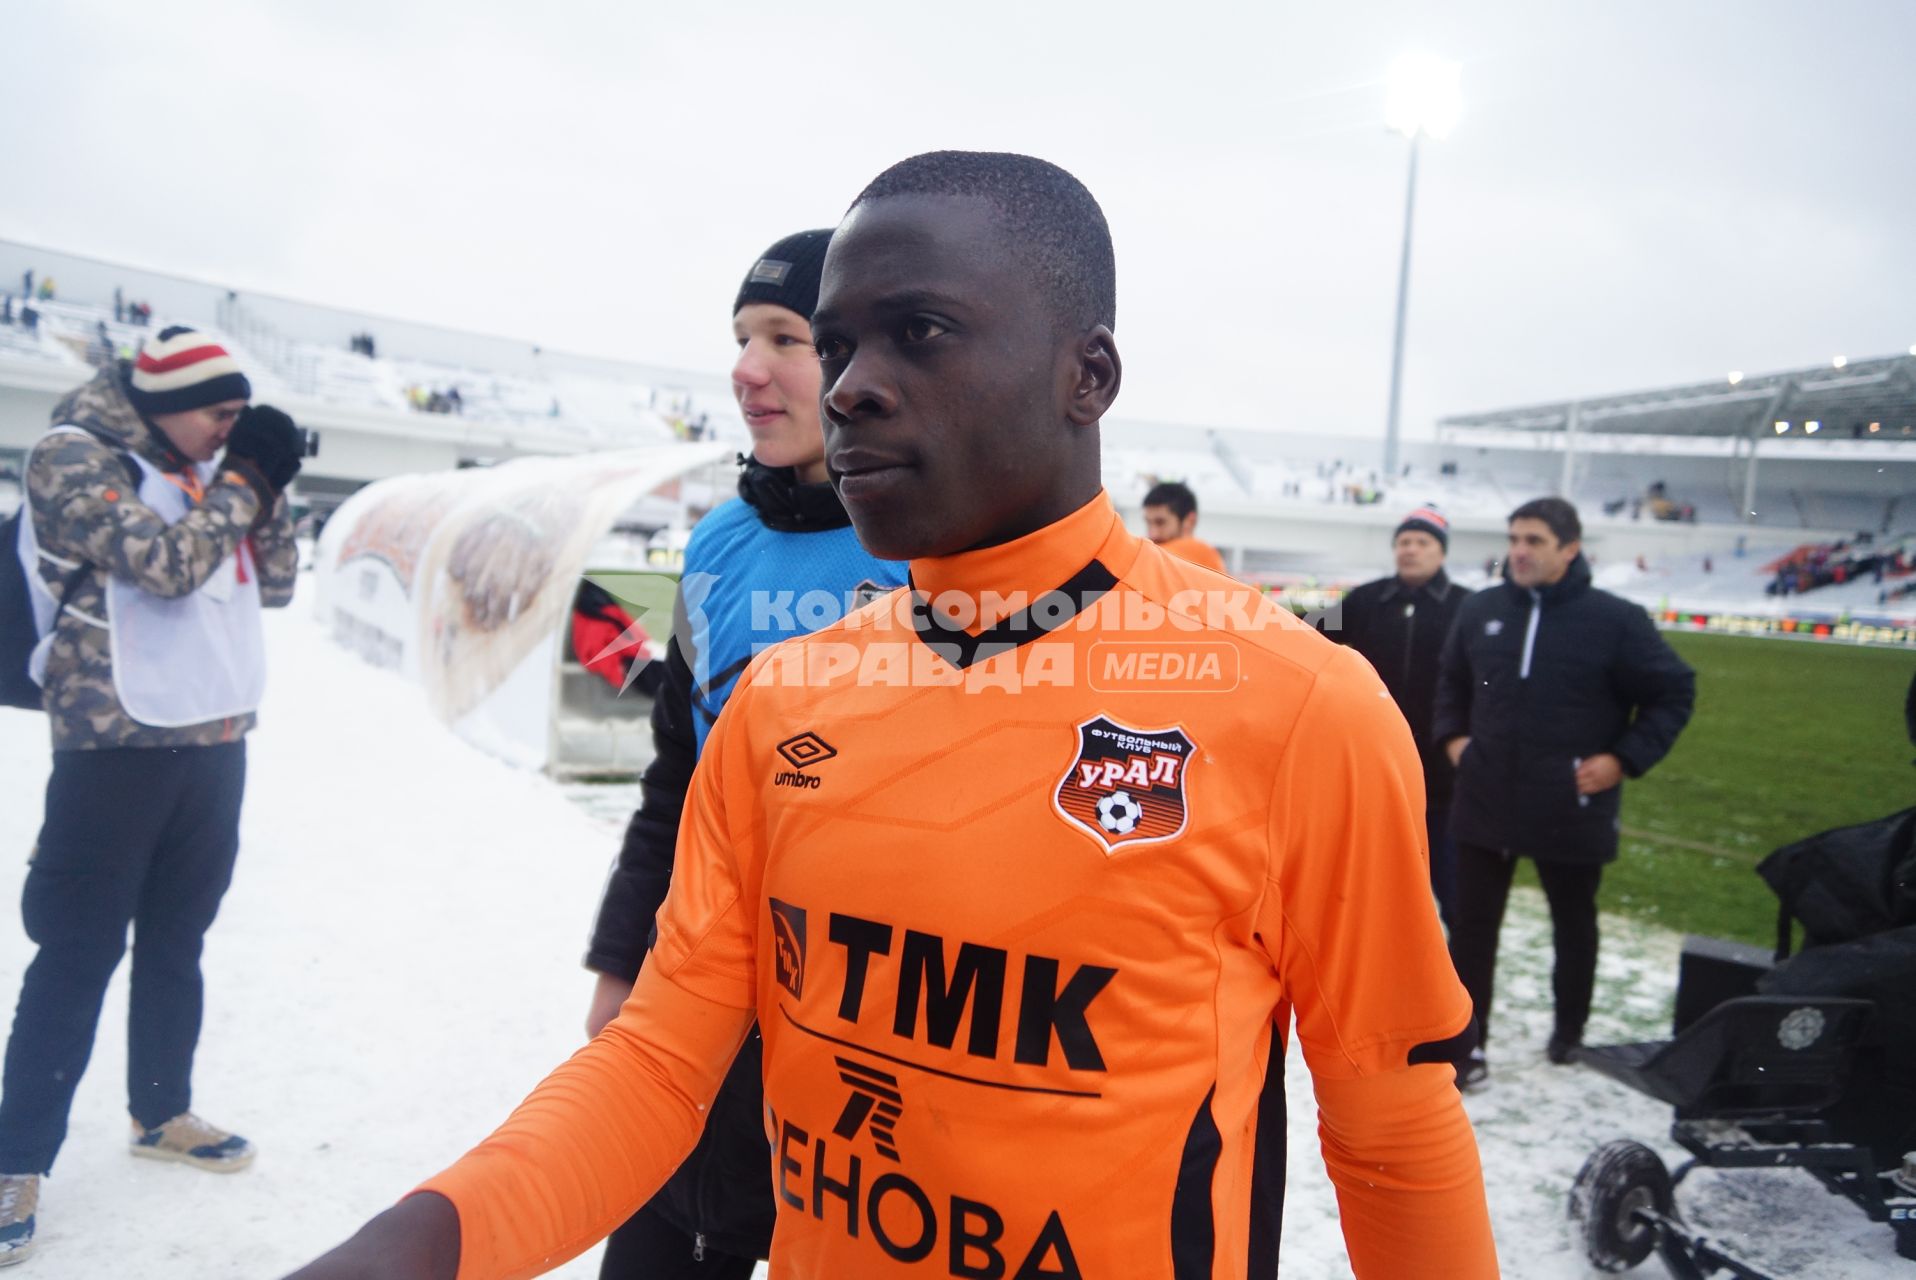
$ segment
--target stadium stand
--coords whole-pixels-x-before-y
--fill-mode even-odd
[[[1763,566],[1764,572],[1772,576],[1765,593],[1772,595],[1804,594],[1821,588],[1866,581],[1897,586],[1916,569],[1916,534],[1881,540],[1866,532],[1846,541],[1802,545]]]
[[[216,317],[157,315],[147,328],[115,320],[112,306],[69,300],[35,301],[38,324],[31,328],[20,322],[21,303],[15,300],[16,323],[0,326],[0,358],[73,369],[76,382],[87,368],[112,358],[129,358],[153,329],[175,322],[192,324],[226,346],[248,371],[260,399],[298,397],[348,409],[399,413],[410,412],[408,388],[459,389],[460,416],[477,423],[535,425],[543,432],[573,437],[583,447],[610,447],[675,436],[647,407],[656,390],[575,372],[549,379],[417,359],[378,357],[284,335],[235,300],[218,307]],[[646,428],[635,440],[634,427]]]
[[[1381,475],[1371,438],[1119,421],[1104,424],[1103,480],[1121,509],[1134,510],[1153,482],[1182,479],[1198,493],[1207,528],[1225,550],[1312,572],[1373,557],[1372,525],[1388,529],[1397,510],[1434,502],[1456,522],[1457,547],[1474,565],[1501,548],[1503,516],[1526,499],[1559,492],[1578,502],[1603,554],[1627,559],[1714,548],[1725,554],[1745,530],[1798,530],[1795,541],[1829,542],[1864,529],[1886,540],[1916,515],[1916,368],[1916,354],[1698,385],[1442,419],[1435,440],[1406,442],[1401,473]],[[41,430],[53,398],[103,358],[130,353],[153,328],[178,320],[214,334],[242,360],[261,398],[286,403],[329,438],[302,487],[322,503],[384,474],[488,462],[520,454],[601,449],[668,439],[747,440],[722,377],[548,352],[526,343],[261,296],[241,296],[214,285],[54,254],[65,297],[35,304],[37,323],[0,323],[0,467],[9,463]],[[127,295],[154,300],[145,326],[116,319],[110,299],[124,280]],[[0,269],[33,266],[49,253],[0,240]]]

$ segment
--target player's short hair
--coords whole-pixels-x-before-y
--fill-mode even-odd
[[[1142,507],[1168,507],[1179,522],[1197,512],[1197,502],[1194,492],[1182,482],[1171,481],[1156,484],[1146,493]]]
[[[1521,505],[1510,514],[1508,521],[1513,522],[1518,519],[1536,519],[1546,524],[1561,545],[1580,540],[1582,531],[1579,515],[1574,505],[1565,499],[1557,497],[1544,497],[1531,500]]]
[[[1005,230],[1011,251],[1033,275],[1058,321],[1080,332],[1100,323],[1115,330],[1115,260],[1108,224],[1095,198],[1079,180],[1057,165],[1026,155],[994,152],[938,151],[914,156],[891,166],[867,185],[850,207],[891,196],[918,195],[979,197],[991,202]]]

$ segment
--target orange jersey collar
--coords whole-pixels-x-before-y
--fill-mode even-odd
[[[913,589],[934,599],[952,591],[976,598],[988,592],[1007,597],[1019,594],[1031,599],[1057,588],[1096,560],[1120,579],[1133,568],[1142,540],[1125,529],[1106,493],[1101,490],[1092,500],[1058,521],[1010,542],[947,556],[915,559],[909,564]]]

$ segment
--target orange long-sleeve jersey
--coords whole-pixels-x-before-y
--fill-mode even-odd
[[[1245,587],[1219,581],[1128,534],[1103,496],[1062,521],[1005,546],[912,564],[915,596],[902,593],[760,656],[720,720],[698,768],[656,946],[620,1018],[538,1089],[491,1138],[425,1187],[450,1197],[461,1219],[461,1278],[532,1275],[589,1246],[652,1192],[692,1145],[704,1105],[755,1014],[764,1032],[768,1150],[779,1206],[773,1276],[1239,1280],[1246,1272],[1257,1103],[1279,1010],[1289,1001],[1320,1105],[1320,1134],[1358,1276],[1483,1277],[1497,1272],[1476,1148],[1439,1045],[1470,1020],[1428,895],[1420,766],[1402,717],[1370,668]]]
[[[1214,546],[1193,536],[1180,536],[1158,544],[1161,550],[1197,565],[1222,573],[1227,572],[1223,558]]]

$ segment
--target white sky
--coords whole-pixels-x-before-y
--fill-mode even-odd
[[[1382,431],[1407,144],[1381,127],[1382,73],[1401,51],[1426,48],[1462,62],[1466,115],[1450,139],[1427,147],[1420,180],[1404,413],[1413,436],[1440,414],[1906,350],[1916,339],[1916,4],[1903,0],[1453,0],[1447,3],[1040,5],[525,3],[6,0],[0,26],[0,236],[320,302],[521,337],[547,346],[705,370],[728,367],[730,298],[756,252],[786,231],[833,222],[867,179],[906,154],[943,147],[1025,150],[1067,166],[1099,196],[1117,239],[1125,381],[1119,416],[1361,434]]]

